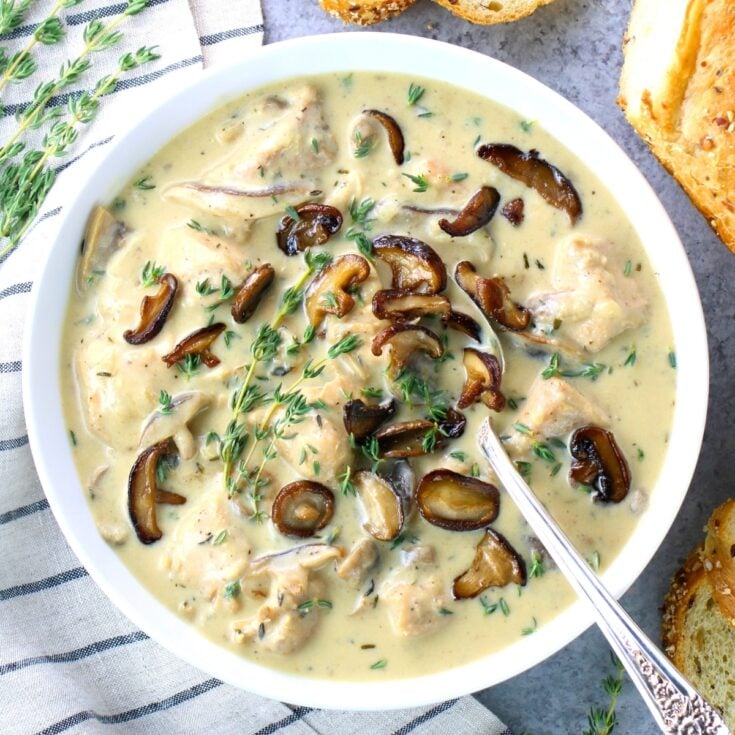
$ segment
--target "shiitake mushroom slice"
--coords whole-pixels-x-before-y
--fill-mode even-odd
[[[306,291],[305,304],[306,313],[310,324],[317,328],[327,314],[331,314],[341,318],[353,308],[355,301],[348,289],[361,283],[367,279],[370,273],[370,266],[366,259],[356,254],[346,254],[337,258],[331,263],[315,278]]]
[[[524,212],[525,206],[523,198],[515,198],[504,205],[501,211],[503,216],[515,227],[519,227],[523,222],[525,216]]]
[[[347,433],[353,435],[356,441],[361,442],[375,432],[382,423],[395,414],[396,408],[396,401],[392,398],[379,404],[368,405],[360,399],[351,399],[344,404],[343,411],[343,422]]]
[[[419,511],[425,520],[434,525],[451,531],[468,531],[482,528],[496,519],[499,511],[499,491],[494,485],[445,469],[441,468],[432,471],[423,477],[418,486],[416,498]]]
[[[168,368],[190,355],[198,355],[206,366],[212,368],[219,364],[220,360],[210,350],[213,343],[226,327],[225,323],[214,323],[193,332],[178,343],[172,351],[162,357]]]
[[[466,427],[466,417],[460,412],[450,407],[444,411],[444,416],[437,421],[437,425],[442,435],[447,438],[453,439],[462,436]]]
[[[473,195],[458,215],[453,221],[443,218],[438,221],[439,227],[452,237],[459,237],[466,236],[487,225],[495,214],[500,201],[500,193],[492,186],[483,186]]]
[[[481,310],[485,316],[505,328],[514,331],[521,331],[527,327],[531,319],[531,312],[526,308],[514,302],[510,296],[510,290],[501,277],[485,278],[478,275],[473,264],[468,261],[461,261],[456,266],[454,276],[456,282],[473,300]]]
[[[485,144],[476,149],[478,156],[499,168],[503,173],[533,189],[546,201],[556,208],[565,211],[574,225],[582,213],[582,205],[579,195],[569,179],[557,168],[540,157],[536,149],[524,152],[510,144]]]
[[[372,302],[372,312],[378,319],[399,322],[405,322],[417,320],[424,316],[439,316],[443,318],[448,317],[451,311],[451,303],[447,297],[439,294],[420,294],[394,289],[386,289],[375,292]]]
[[[321,203],[311,202],[306,202],[293,207],[299,219],[294,218],[290,215],[286,215],[281,219],[276,234],[277,246],[288,256],[296,255],[310,247],[322,245],[341,229],[343,218],[341,212],[335,207]]]
[[[404,137],[400,127],[394,118],[387,114],[381,111],[373,109],[363,110],[363,114],[375,120],[385,129],[388,139],[390,149],[396,164],[401,166],[404,161]]]
[[[379,541],[390,541],[396,538],[400,532],[404,522],[404,514],[402,501],[389,479],[373,472],[361,471],[356,474],[353,480],[359,500],[366,516],[366,521],[363,526],[368,533]]]
[[[427,433],[435,429],[435,424],[431,421],[423,419],[415,419],[390,425],[378,429],[373,435],[378,445],[378,457],[383,458],[403,458],[423,455],[428,453],[425,444]],[[439,432],[434,448],[444,447],[445,439]]]
[[[171,452],[172,446],[168,438],[145,449],[136,459],[128,478],[128,510],[131,522],[138,538],[144,544],[150,544],[162,538],[162,533],[157,523],[156,503],[182,504],[186,501],[184,497],[175,493],[158,489],[157,468],[160,459]]]
[[[274,524],[281,533],[287,536],[304,538],[309,537],[326,526],[330,521],[334,512],[334,496],[331,490],[320,483],[306,480],[300,480],[288,484],[281,488],[273,502],[271,510],[271,518]]]
[[[569,446],[573,460],[570,471],[570,479],[593,488],[594,492],[593,496],[596,501],[619,503],[627,496],[631,482],[630,471],[626,460],[615,440],[614,436],[611,432],[597,426],[589,425],[578,429],[572,435]]]
[[[512,583],[525,587],[527,577],[525,562],[501,534],[490,529],[486,529],[484,536],[477,545],[474,558],[469,568],[462,574],[455,578],[453,585],[453,595],[455,599],[463,599],[474,598],[490,587],[502,587]]]
[[[123,338],[130,344],[137,345],[143,344],[154,338],[161,330],[173,305],[178,287],[178,282],[175,276],[169,273],[165,273],[158,280],[160,287],[159,291],[153,296],[146,295],[142,300],[140,308],[140,320],[138,325],[133,329],[126,330],[123,334]]]
[[[265,263],[254,269],[237,289],[231,309],[232,318],[240,325],[246,322],[254,313],[263,297],[272,284],[275,277],[275,271],[271,264]]]
[[[482,329],[478,322],[467,314],[463,312],[456,311],[452,309],[448,314],[442,316],[442,323],[447,327],[463,333],[478,342],[482,342]]]
[[[385,346],[390,345],[390,354],[389,375],[394,379],[404,369],[415,354],[421,352],[434,359],[440,358],[444,352],[444,345],[436,334],[429,329],[420,325],[399,323],[389,325],[376,334],[372,342],[371,350],[373,355],[378,356],[382,355]]]
[[[447,278],[444,263],[436,252],[427,244],[417,239],[401,235],[384,235],[373,239],[373,248],[375,256],[381,259],[392,269],[392,289],[419,293],[436,294],[442,292],[446,287]]]
[[[466,373],[466,377],[462,392],[457,404],[458,408],[465,408],[480,400],[490,409],[498,412],[503,410],[506,404],[506,400],[500,389],[502,374],[501,364],[496,356],[471,348],[465,348],[463,354],[463,363]]]

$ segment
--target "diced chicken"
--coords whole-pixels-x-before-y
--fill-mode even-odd
[[[407,581],[399,576],[403,573],[399,571],[397,580],[386,580],[380,591],[380,604],[386,607],[389,620],[394,633],[402,637],[411,637],[425,635],[436,631],[446,623],[446,617],[439,612],[446,604],[446,597],[439,578],[436,574],[424,575],[414,581]]]
[[[402,564],[407,567],[411,567],[417,569],[433,566],[436,562],[436,552],[434,546],[424,544],[408,546],[403,548],[400,551]]]
[[[515,424],[527,427],[531,434],[522,433],[513,428],[510,438],[504,444],[510,454],[519,456],[528,452],[534,441],[563,436],[575,429],[588,424],[604,426],[609,424],[609,418],[604,411],[565,380],[554,377],[545,380],[540,376],[532,385],[522,409],[515,420]]]
[[[167,570],[172,580],[211,601],[221,593],[224,585],[240,578],[246,571],[250,562],[251,549],[246,532],[245,519],[240,516],[218,485],[209,492],[204,492],[197,498],[181,506],[180,517],[171,533],[165,537],[167,544],[161,560],[162,567]],[[225,539],[218,543],[212,543],[226,530]]]
[[[268,95],[257,100],[245,113],[242,134],[237,134],[237,125],[227,124],[227,134],[219,137],[226,151],[223,159],[205,174],[200,181],[184,182],[169,187],[164,194],[167,199],[192,207],[206,216],[224,219],[234,231],[244,222],[282,212],[284,203],[292,203],[315,187],[310,174],[330,163],[335,157],[336,145],[323,113],[318,91],[313,85],[307,84],[278,95]]]
[[[336,567],[336,575],[358,590],[365,582],[369,572],[377,565],[379,558],[379,552],[376,544],[372,539],[364,538],[357,541],[347,555]]]
[[[648,303],[640,291],[635,278],[625,276],[625,265],[612,242],[572,237],[559,244],[554,263],[552,278],[553,292],[534,294],[526,301],[538,326],[550,328],[557,324],[555,332],[589,352],[598,352],[614,338],[625,331],[641,326],[648,319]]]

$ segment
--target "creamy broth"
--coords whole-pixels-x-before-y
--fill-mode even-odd
[[[527,584],[488,588],[473,599],[453,600],[452,581],[469,567],[484,530],[452,531],[432,525],[416,512],[413,498],[399,537],[374,543],[379,559],[355,586],[336,575],[334,558],[311,570],[297,567],[302,593],[277,594],[276,586],[292,584],[274,571],[257,574],[262,556],[304,544],[328,544],[342,556],[367,535],[362,508],[344,476],[372,466],[363,452],[350,446],[341,415],[350,396],[371,403],[397,392],[399,409],[387,424],[426,416],[426,410],[416,398],[408,405],[386,375],[390,349],[375,357],[370,348],[374,335],[390,323],[374,318],[370,303],[376,290],[391,288],[391,271],[379,257],[369,261],[370,275],[354,289],[355,306],[340,319],[328,313],[309,343],[301,345],[308,324],[302,305],[283,318],[276,357],[256,364],[250,382],[267,395],[279,384],[287,392],[310,360],[325,365],[323,373],[298,385],[312,406],[301,423],[286,427],[275,457],[264,463],[259,501],[233,468],[229,497],[217,448],[232,417],[231,399],[247,375],[257,329],[277,316],[285,289],[307,279],[304,255],[287,256],[277,247],[275,232],[289,208],[313,200],[337,207],[345,218],[340,230],[314,251],[359,255],[354,234],[411,236],[431,246],[447,266],[446,295],[456,309],[472,316],[482,327],[482,344],[434,319],[421,322],[446,339],[446,355],[435,363],[423,357],[419,373],[454,407],[464,384],[463,349],[469,347],[504,356],[502,391],[509,404],[497,414],[478,401],[462,410],[467,422],[463,435],[409,461],[417,482],[432,469],[445,468],[498,485],[477,447],[478,428],[489,415],[533,488],[591,564],[605,568],[623,546],[644,509],[664,458],[673,409],[675,376],[670,325],[658,283],[633,229],[593,173],[535,123],[483,98],[435,81],[362,73],[299,79],[256,91],[213,112],[168,143],[106,207],[123,226],[102,262],[86,263],[71,296],[61,365],[66,415],[79,476],[101,534],[149,591],[213,640],[267,666],[325,678],[357,680],[425,674],[479,658],[545,625],[574,599],[571,590],[534,542],[532,533],[501,488],[499,516],[491,524],[526,562]],[[630,467],[631,489],[622,503],[593,502],[589,491],[570,481],[569,435],[587,419],[554,436],[535,426],[536,453],[522,430],[535,414],[528,397],[533,383],[538,396],[558,381],[571,388],[613,434]],[[128,476],[141,451],[141,432],[150,417],[171,422],[176,459],[164,467],[162,487],[186,498],[184,505],[156,505],[162,538],[146,545],[137,538],[128,513]],[[451,275],[461,260],[471,261],[482,277],[502,276],[516,303],[566,310],[551,327],[529,327],[553,343],[541,349],[491,325]],[[584,209],[576,224],[532,189],[476,155],[477,144],[496,142],[537,150],[573,183]],[[334,514],[328,525],[309,538],[285,537],[270,520],[271,502],[282,486],[302,478],[322,483],[334,493]],[[159,334],[142,345],[127,344],[122,333],[138,324],[141,300],[161,287],[141,283],[145,263],[158,264],[178,279],[176,298]],[[450,238],[436,223],[449,215],[425,210],[461,210],[480,186],[493,186],[501,193],[500,207],[489,224],[467,236]],[[210,347],[220,364],[167,366],[161,358],[211,318],[227,328]],[[231,293],[254,267],[270,262],[276,279],[247,323],[237,324],[230,315]],[[615,295],[621,288],[633,301],[628,313],[616,302],[601,304],[603,288],[570,285],[568,269],[589,256]],[[257,470],[271,437],[256,441],[256,428],[271,409],[261,401],[239,418],[249,437],[240,458]],[[369,108],[384,111],[397,120],[405,140],[406,161],[396,165],[383,127],[360,114]],[[580,335],[575,326],[594,311],[612,333],[569,353],[565,348]],[[271,636],[284,610],[262,611],[274,599],[298,609],[280,649]],[[423,596],[398,624],[389,615],[398,584]],[[201,391],[203,407],[187,423],[176,424],[179,393]],[[358,348],[330,360],[327,349],[349,335],[359,338]],[[524,220],[516,227],[500,210],[517,197],[524,202]],[[414,105],[407,102],[411,84],[426,88]],[[225,191],[267,192],[265,196],[239,196]],[[168,409],[163,391],[175,400]]]

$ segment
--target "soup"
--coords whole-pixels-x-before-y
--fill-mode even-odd
[[[167,144],[118,195],[91,213],[68,313],[62,362],[65,409],[78,472],[99,531],[151,593],[218,643],[265,665],[311,676],[349,680],[407,677],[457,666],[532,634],[570,604],[573,594],[482,458],[476,436],[489,417],[517,467],[593,567],[603,569],[623,546],[644,509],[665,455],[674,402],[675,354],[664,300],[637,236],[594,174],[539,126],[486,99],[441,83],[395,75],[357,73],[300,79],[257,90],[218,109]]]

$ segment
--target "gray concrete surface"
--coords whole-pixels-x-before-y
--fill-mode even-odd
[[[376,26],[372,30],[412,34],[446,41],[493,56],[533,76],[575,103],[607,130],[645,174],[669,212],[686,247],[698,283],[707,320],[711,366],[709,414],[702,453],[688,497],[666,541],[637,582],[623,598],[624,606],[655,640],[659,635],[659,606],[672,573],[700,538],[711,509],[733,493],[735,432],[731,431],[735,391],[731,388],[735,354],[735,257],[723,246],[672,178],[663,170],[624,119],[615,102],[621,57],[621,42],[630,9],[630,0],[557,0],[526,19],[510,25],[483,28],[458,19],[428,0],[418,0],[416,5],[395,20]],[[553,735],[584,732],[589,706],[607,703],[600,682],[610,671],[607,645],[600,634],[593,628],[543,664],[498,686],[478,693],[476,697],[506,722],[516,734]],[[263,0],[267,43],[304,35],[345,30],[344,26],[321,11],[316,0]],[[628,681],[618,706],[619,724],[616,734],[644,735],[659,732]]]

